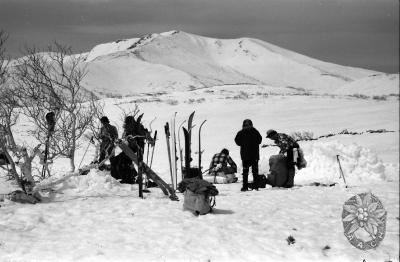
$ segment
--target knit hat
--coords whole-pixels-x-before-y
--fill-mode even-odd
[[[245,119],[243,122],[242,127],[248,126],[246,127],[252,127],[253,125],[252,121],[249,119]]]
[[[277,134],[277,131],[276,131],[272,129],[271,129],[267,131],[266,136],[268,138],[270,138]]]
[[[103,123],[110,123],[108,117],[104,116],[102,118],[101,116],[100,122]]]
[[[229,150],[225,148],[223,149],[222,149],[221,153],[227,155],[229,155]]]

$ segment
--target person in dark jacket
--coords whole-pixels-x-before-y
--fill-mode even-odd
[[[124,131],[122,137],[128,141],[129,146],[133,151],[133,152],[138,154],[139,161],[141,161],[144,153],[145,140],[147,140],[149,144],[154,144],[154,142],[149,131],[145,128],[141,122],[142,115],[136,119],[132,116],[126,116],[124,124]]]
[[[262,137],[258,131],[254,128],[251,120],[247,119],[243,121],[242,129],[237,134],[235,138],[235,142],[240,148],[240,153],[242,161],[243,169],[243,185],[241,191],[248,191],[248,180],[249,168],[252,167],[253,181],[253,189],[258,190],[258,172],[259,150],[259,146],[262,141]]]
[[[102,127],[101,126],[99,137],[101,141],[100,146],[100,155],[98,161],[99,163],[103,161],[106,157],[112,154],[114,147],[114,142],[118,137],[118,132],[116,127],[110,124],[109,119],[105,116],[103,116],[100,120]]]
[[[287,181],[283,186],[288,188],[293,187],[294,183],[295,169],[295,164],[296,160],[294,160],[294,153],[293,153],[295,148],[298,149],[299,147],[298,143],[291,137],[288,135],[283,133],[279,133],[276,131],[271,129],[267,131],[267,135],[266,137],[274,141],[274,142],[280,149],[280,150],[279,154],[285,156],[286,160],[286,164],[288,169],[288,176]]]

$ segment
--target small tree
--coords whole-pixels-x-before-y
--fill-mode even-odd
[[[87,72],[86,68],[83,64],[84,57],[79,55],[73,55],[71,49],[57,43],[49,47],[46,52],[39,52],[34,48],[26,48],[26,56],[20,59],[13,72],[14,78],[13,82],[18,93],[18,98],[23,112],[33,123],[38,128],[31,133],[44,145],[48,141],[52,152],[49,159],[59,156],[65,157],[70,159],[71,172],[75,170],[75,151],[80,147],[79,140],[88,129],[96,124],[93,115],[98,115],[102,110],[97,102],[93,93],[89,92],[83,88],[82,82]],[[47,139],[48,133],[47,124],[45,116],[49,112],[54,112],[56,116],[56,126],[50,140]]]
[[[8,35],[3,31],[5,30],[0,30],[0,85],[4,84],[8,70],[7,70],[9,62],[9,59],[7,59],[5,49],[5,44],[8,38]]]
[[[8,86],[9,70],[8,71],[10,59],[6,55],[5,48],[5,44],[8,38],[8,36],[4,30],[0,30],[0,151],[7,159],[10,162],[11,168],[10,172],[17,182],[20,183],[20,179],[17,171],[16,166],[9,152],[9,149],[16,150],[15,141],[11,129],[12,126],[15,125],[18,117],[17,108],[17,103],[15,99],[14,95],[12,91]]]
[[[10,89],[8,85],[9,73],[9,59],[6,55],[5,48],[4,46],[8,36],[3,30],[0,30],[0,124],[3,130],[2,131],[7,139],[3,142],[7,142],[7,144],[13,148],[15,148],[15,141],[11,131],[11,126],[15,125],[18,117],[17,106],[18,104],[15,98],[15,95],[12,89]]]

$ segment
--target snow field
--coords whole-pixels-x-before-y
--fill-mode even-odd
[[[239,193],[240,184],[217,185],[220,193],[217,197],[217,205],[213,213],[205,216],[195,217],[189,212],[182,210],[182,201],[174,202],[162,197],[162,193],[155,189],[142,200],[137,197],[137,187],[132,192],[129,185],[110,183],[102,188],[89,188],[86,183],[96,185],[102,180],[113,180],[104,172],[92,173],[87,177],[79,177],[80,182],[72,181],[49,202],[32,206],[6,202],[0,210],[1,214],[0,227],[4,233],[0,239],[3,260],[32,261],[129,261],[133,258],[137,261],[275,261],[300,260],[353,261],[363,257],[369,261],[380,260],[390,254],[394,259],[398,236],[398,201],[396,201],[398,186],[394,184],[374,187],[373,193],[379,196],[388,212],[387,231],[385,239],[378,250],[365,252],[356,249],[349,245],[342,232],[341,218],[342,204],[353,194],[367,190],[368,186],[359,186],[351,188],[337,187],[328,188],[320,187],[307,187],[288,189],[263,189],[259,191]],[[292,245],[288,245],[286,240],[290,235],[297,241]],[[322,251],[328,245],[330,249]]]
[[[201,90],[160,95],[160,102],[139,103],[140,108],[144,115],[143,121],[147,124],[157,115],[152,128],[159,133],[153,164],[154,170],[169,183],[170,179],[163,126],[177,110],[178,114],[176,123],[180,124],[192,111],[196,110],[194,121],[196,125],[206,118],[202,140],[204,150],[203,170],[207,168],[212,155],[224,147],[228,148],[239,167],[239,180],[241,171],[239,149],[232,140],[245,118],[250,118],[263,137],[263,144],[273,144],[265,138],[265,131],[273,127],[280,132],[311,131],[315,136],[343,130],[358,131],[385,128],[396,133],[370,134],[355,136],[342,135],[323,140],[300,143],[306,155],[309,167],[298,172],[294,183],[304,186],[291,189],[273,189],[268,187],[259,191],[240,192],[241,183],[222,185],[217,185],[219,192],[214,213],[204,216],[196,217],[189,212],[182,210],[183,196],[179,194],[180,202],[169,201],[158,188],[151,188],[151,194],[145,194],[145,199],[139,199],[136,185],[121,185],[106,172],[92,171],[86,176],[74,177],[55,188],[55,193],[45,195],[44,203],[33,205],[18,204],[8,201],[0,202],[0,261],[231,261],[363,261],[398,260],[399,225],[398,144],[398,101],[387,101],[379,102],[370,100],[283,96],[265,97],[253,96],[247,99],[225,99],[226,93],[220,94],[219,90],[229,87],[219,87],[216,94],[206,93]],[[384,240],[376,250],[362,251],[352,247],[344,236],[341,218],[343,203],[355,194],[369,191],[379,198],[387,211],[387,232]],[[121,110],[115,105],[133,98],[105,99],[105,113],[122,134]],[[56,176],[64,175],[69,168],[66,159],[59,159],[51,166]],[[264,173],[267,169],[266,159],[278,150],[274,147],[260,149],[261,158],[260,167]],[[345,189],[335,157],[336,153],[342,155],[341,162],[349,187]],[[316,187],[306,186],[309,182],[338,182],[336,187]],[[197,128],[193,135],[193,164],[197,164]],[[28,139],[25,133],[30,127],[25,123],[20,123],[22,127],[18,131],[18,139]],[[91,145],[82,165],[92,162],[95,149]],[[1,193],[6,193],[13,188],[7,183],[0,183]],[[190,99],[204,98],[205,102],[189,104],[184,102]],[[84,151],[85,146],[77,152],[76,162],[80,161]],[[133,108],[133,103],[119,104],[124,109]],[[239,95],[242,88],[232,90],[231,96]],[[286,239],[291,235],[296,243],[289,245]],[[168,99],[176,99],[176,105],[163,102]]]

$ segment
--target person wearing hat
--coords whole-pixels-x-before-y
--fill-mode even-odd
[[[248,179],[249,169],[251,166],[253,177],[253,189],[258,190],[258,172],[259,150],[259,146],[262,141],[262,137],[258,131],[258,130],[253,127],[253,123],[249,118],[243,121],[242,129],[237,133],[235,138],[235,142],[240,148],[240,153],[242,161],[243,171],[243,185],[241,191],[248,191]]]
[[[217,153],[213,155],[209,168],[209,172],[208,170],[209,175],[215,176],[221,173],[223,177],[224,176],[228,178],[228,183],[232,183],[237,182],[238,178],[234,175],[237,171],[237,166],[236,164],[230,156],[229,154],[229,150],[225,148],[223,149],[222,149],[220,153]]]
[[[118,132],[116,127],[110,124],[109,120],[106,116],[102,116],[100,120],[102,126],[100,130],[99,139],[101,140],[100,147],[100,155],[98,161],[99,163],[103,161],[106,157],[112,154],[114,146],[113,145],[114,141],[118,138]]]
[[[280,148],[280,150],[279,154],[284,155],[286,159],[286,163],[288,170],[288,179],[285,185],[283,186],[288,188],[293,187],[294,183],[295,169],[295,163],[293,160],[294,156],[293,155],[293,149],[297,148],[298,150],[299,146],[298,143],[290,136],[286,134],[282,133],[278,133],[278,132],[272,129],[269,129],[266,134],[266,138],[273,140],[276,145]]]

